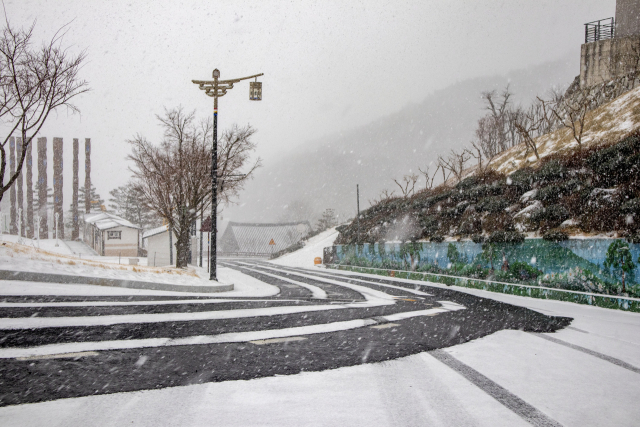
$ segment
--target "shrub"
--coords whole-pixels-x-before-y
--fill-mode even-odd
[[[640,233],[636,234],[629,234],[626,238],[626,240],[630,243],[636,244],[640,244]]]
[[[455,188],[459,189],[460,190],[465,190],[475,186],[478,184],[478,178],[475,176],[471,176],[464,179],[457,184],[456,184]]]
[[[625,214],[631,214],[640,215],[640,198],[636,198],[630,200],[626,202],[620,207],[620,211]]]
[[[483,198],[476,206],[476,211],[481,212],[498,213],[503,211],[508,205],[508,201],[503,198],[498,196]]]
[[[524,167],[526,168],[520,169],[513,173],[508,177],[507,182],[512,188],[517,188],[518,192],[522,194],[523,193],[530,190],[532,186],[534,177],[534,171],[529,167]]]
[[[543,239],[549,241],[555,242],[564,241],[568,240],[568,234],[562,231],[554,230],[550,230],[543,235]]]
[[[552,160],[545,163],[539,170],[535,172],[535,180],[542,183],[546,183],[554,181],[559,180],[565,177],[567,173],[567,169],[557,160]]]
[[[640,137],[634,135],[613,146],[597,151],[589,156],[587,163],[591,169],[595,172],[599,182],[609,187],[628,180],[632,176],[638,173],[638,166],[640,163]]]
[[[485,238],[483,235],[479,234],[474,234],[471,238],[474,243],[478,243],[480,244],[485,242]]]
[[[525,236],[519,232],[511,231],[494,231],[489,237],[487,241],[490,243],[520,243],[524,242]]]
[[[550,185],[539,190],[536,195],[535,199],[539,200],[548,205],[556,203],[562,195],[562,190],[560,186],[556,185]]]
[[[562,206],[558,205],[554,205],[535,211],[531,215],[530,220],[534,223],[546,222],[548,226],[555,227],[563,222],[569,218],[569,214],[567,210]]]

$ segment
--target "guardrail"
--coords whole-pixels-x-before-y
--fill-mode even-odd
[[[218,252],[218,257],[246,257],[267,258],[271,256],[271,254],[269,253],[247,252]]]
[[[458,286],[520,296],[526,296],[541,299],[550,299],[613,309],[636,312],[640,312],[640,298],[634,298],[567,290],[537,286],[498,282],[482,279],[477,279],[441,274],[400,270],[393,270],[368,267],[349,266],[336,264],[326,264],[327,267],[339,270],[344,270],[414,280],[435,282],[444,284],[448,286]]]
[[[593,21],[585,24],[585,43],[593,42],[601,40],[614,38],[615,27],[614,18],[612,17],[610,18],[602,19],[597,21]]]

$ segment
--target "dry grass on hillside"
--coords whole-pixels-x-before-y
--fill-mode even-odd
[[[637,88],[588,113],[585,122],[585,127],[582,142],[583,148],[598,145],[605,145],[615,143],[621,140],[640,129],[640,88]],[[501,154],[492,161],[490,167],[497,171],[508,174],[527,166],[534,166],[538,161],[533,153],[527,150],[525,144],[519,144]],[[571,129],[565,127],[554,132],[537,138],[536,141],[540,157],[543,158],[555,153],[562,154],[578,149],[578,145],[572,135]],[[475,168],[469,168],[465,175],[470,175]]]

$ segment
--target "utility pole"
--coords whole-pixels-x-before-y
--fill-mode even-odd
[[[359,201],[359,186],[357,183],[357,228],[356,245],[358,245],[360,241],[360,220]],[[356,250],[357,252],[357,248],[356,246]]]
[[[204,90],[206,95],[214,98],[212,157],[212,166],[211,177],[212,181],[211,214],[211,227],[210,256],[210,280],[217,281],[217,275],[216,259],[217,253],[217,195],[218,187],[217,156],[217,129],[218,107],[218,98],[224,96],[228,90],[232,89],[234,84],[247,79],[255,78],[257,82],[251,82],[250,93],[250,100],[261,100],[262,96],[261,91],[261,83],[257,81],[257,77],[262,76],[263,73],[241,78],[225,80],[220,80],[220,70],[214,69],[212,73],[213,80],[192,80],[193,83],[198,85],[200,90]]]

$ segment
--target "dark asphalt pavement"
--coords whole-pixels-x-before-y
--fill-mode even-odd
[[[150,347],[138,346],[131,341],[133,348],[81,352],[77,354],[60,354],[22,359],[0,358],[0,406],[90,395],[160,388],[218,381],[243,380],[276,375],[287,375],[383,361],[463,343],[505,329],[550,332],[568,325],[572,319],[547,316],[528,309],[439,287],[353,275],[345,275],[329,270],[304,270],[282,267],[256,261],[226,261],[222,264],[280,288],[279,295],[267,298],[216,298],[234,300],[230,302],[211,302],[212,298],[124,296],[114,297],[42,296],[0,297],[2,303],[80,303],[84,305],[35,307],[0,307],[0,320],[38,317],[55,319],[102,316],[163,315],[285,307],[317,307],[317,311],[232,318],[178,321],[166,319],[93,326],[40,327],[29,329],[0,329],[0,350],[59,344],[88,344],[116,340],[143,340],[153,338],[179,338],[259,331],[274,331],[289,328],[367,319],[370,325],[332,332],[297,335],[283,339],[264,342],[254,340],[208,344],[173,345]],[[389,321],[383,317],[443,307],[439,300],[462,305],[464,309]],[[368,304],[364,294],[348,285],[361,286],[390,295],[394,300],[386,305]],[[327,299],[316,299],[310,290],[285,279],[319,287],[327,293]],[[94,302],[137,302],[146,301],[145,305],[92,306]],[[154,303],[182,300],[191,301],[160,305]],[[430,294],[417,296],[414,290]]]

